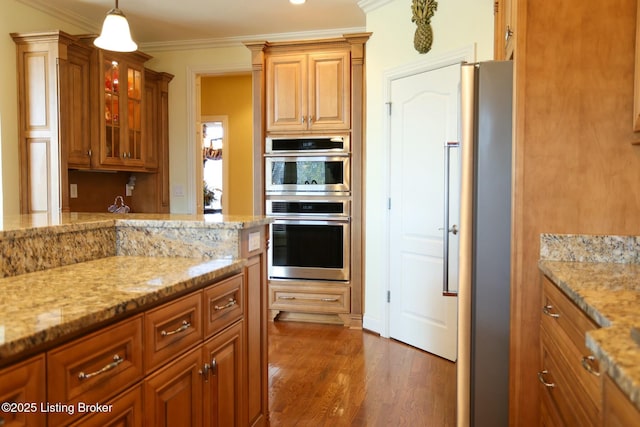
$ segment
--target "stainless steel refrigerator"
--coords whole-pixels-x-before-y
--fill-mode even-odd
[[[495,427],[508,426],[509,378],[510,272],[511,244],[512,156],[512,116],[513,74],[512,61],[463,64],[461,74],[461,151],[462,165],[460,211],[459,283],[458,320],[457,402],[458,426]]]

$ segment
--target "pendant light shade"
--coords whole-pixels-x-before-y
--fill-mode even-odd
[[[118,7],[118,1],[116,0],[115,7],[108,12],[103,24],[101,33],[99,37],[95,39],[94,44],[99,48],[112,51],[125,52],[131,52],[137,50],[138,46],[132,39],[128,22],[125,16]]]

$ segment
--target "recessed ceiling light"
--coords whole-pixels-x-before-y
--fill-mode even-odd
[[[306,0],[289,0],[291,4],[295,4],[296,5],[300,4],[304,4]]]

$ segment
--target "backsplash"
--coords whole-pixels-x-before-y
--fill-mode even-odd
[[[49,227],[37,228],[32,232],[4,232],[0,238],[0,277],[7,277],[92,260],[116,255],[115,223],[111,221],[106,224],[75,224],[63,227]]]
[[[195,216],[141,214],[149,218],[144,218],[131,214],[116,217],[112,214],[69,214],[62,224],[46,226],[31,226],[28,220],[23,228],[18,222],[0,233],[0,277],[8,277],[113,256],[132,256],[177,257],[203,259],[236,258],[240,256],[240,233],[243,228],[266,223],[259,217],[231,217],[214,221]]]
[[[587,262],[640,264],[640,237],[630,236],[590,235],[558,234],[540,234],[540,259],[550,261]]]
[[[117,242],[117,255],[130,256],[179,257],[209,259],[239,256],[239,229],[214,228],[185,222],[159,222],[158,224],[136,225],[139,221],[125,222],[121,221],[116,228]]]

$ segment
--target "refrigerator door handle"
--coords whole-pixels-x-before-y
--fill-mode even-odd
[[[445,151],[444,160],[444,220],[443,235],[444,239],[443,250],[443,296],[457,296],[457,291],[451,291],[449,288],[449,233],[457,234],[459,231],[456,225],[450,226],[449,222],[450,204],[450,153],[452,148],[458,148],[461,144],[458,142],[446,142],[444,146]]]

